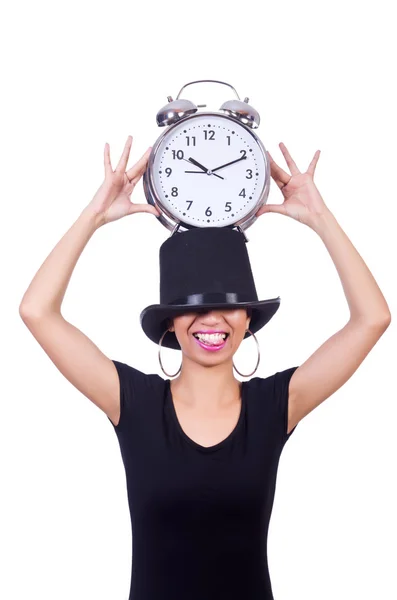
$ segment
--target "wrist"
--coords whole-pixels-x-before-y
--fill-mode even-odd
[[[87,206],[81,213],[80,218],[86,220],[88,224],[92,227],[93,231],[100,228],[101,226],[105,224],[105,215],[101,213],[97,213]]]
[[[321,236],[324,231],[328,228],[333,225],[337,222],[335,217],[331,211],[327,208],[322,212],[324,213],[319,214],[315,217],[310,225],[311,230],[312,229]]]

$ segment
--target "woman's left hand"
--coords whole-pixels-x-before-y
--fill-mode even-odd
[[[320,150],[317,150],[306,172],[302,174],[293,160],[284,144],[280,142],[279,146],[284,156],[291,173],[291,175],[286,172],[274,161],[269,152],[267,152],[270,160],[271,172],[272,177],[280,189],[284,197],[284,202],[281,204],[265,204],[256,213],[257,217],[266,212],[274,212],[288,216],[312,228],[318,217],[329,211],[313,180],[315,170],[320,154]]]

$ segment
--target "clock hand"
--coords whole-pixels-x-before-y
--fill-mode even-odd
[[[216,171],[220,169],[235,163],[245,159],[248,157],[244,156],[243,156],[238,159],[222,165],[216,168],[211,170],[211,171],[213,174],[215,170]]]
[[[189,157],[188,161],[192,163],[198,167],[200,168],[207,173],[208,171],[209,170],[193,158]]]
[[[212,174],[212,171],[210,171],[193,158],[189,157],[189,159],[183,159],[186,160],[188,162],[190,162],[203,170],[203,173],[210,174]],[[225,178],[220,176],[217,174],[213,174],[219,178],[223,179]],[[184,171],[186,172],[190,172],[197,173],[197,171]]]
[[[202,171],[185,171],[185,173],[190,173],[203,174],[207,174],[206,172]],[[217,174],[214,174],[214,176],[216,176],[222,179],[223,179],[225,178]]]

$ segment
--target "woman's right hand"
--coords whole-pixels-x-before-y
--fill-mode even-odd
[[[132,136],[128,136],[123,153],[114,172],[110,161],[109,144],[105,143],[104,158],[105,178],[92,200],[86,208],[86,210],[94,213],[98,218],[99,225],[102,225],[119,219],[127,215],[137,212],[149,212],[158,217],[160,213],[155,207],[148,203],[140,204],[135,204],[130,201],[130,196],[135,186],[142,176],[146,169],[151,147],[143,155],[136,164],[126,171],[132,140]]]

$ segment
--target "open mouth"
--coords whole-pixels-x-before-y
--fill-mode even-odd
[[[229,333],[224,333],[215,335],[211,335],[203,336],[196,333],[191,334],[202,344],[208,346],[223,346],[229,336]]]

